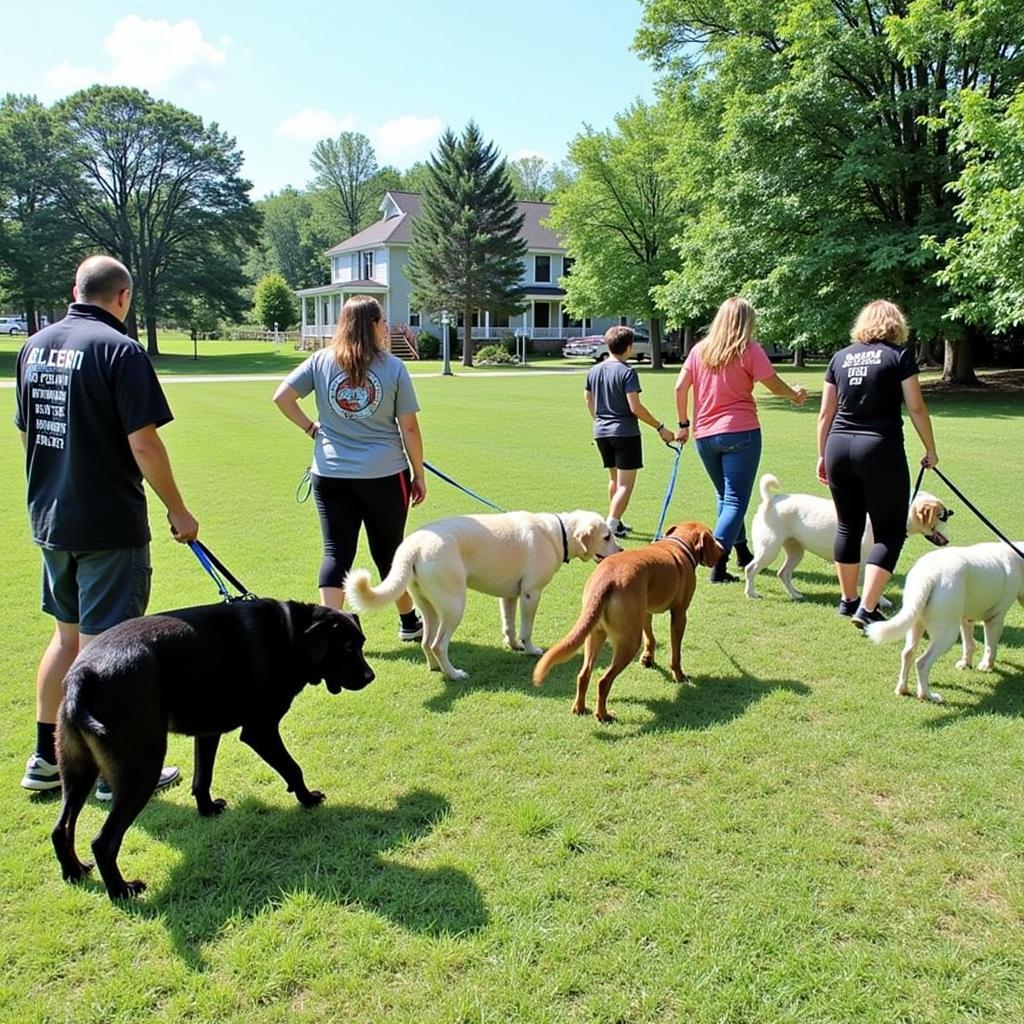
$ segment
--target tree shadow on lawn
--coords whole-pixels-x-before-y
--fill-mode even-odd
[[[137,823],[156,839],[180,850],[181,858],[164,887],[149,890],[139,902],[123,904],[127,912],[163,921],[179,954],[193,969],[207,969],[202,947],[217,937],[229,921],[242,917],[250,919],[279,906],[293,892],[345,906],[355,903],[410,931],[438,937],[466,934],[483,928],[490,919],[477,884],[464,872],[448,867],[429,869],[394,863],[385,854],[428,835],[450,808],[445,797],[425,789],[406,792],[390,810],[355,805],[281,808],[246,798],[215,818],[200,818],[194,809],[156,800],[149,804]],[[120,866],[132,878],[132,866],[123,859]]]
[[[242,374],[286,374],[305,354],[297,352],[290,347],[259,352],[250,352],[231,354],[203,355],[203,341],[198,343],[199,359],[193,359],[191,354],[163,354],[151,359],[158,375],[219,375]]]

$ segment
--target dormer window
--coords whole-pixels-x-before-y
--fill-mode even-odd
[[[372,251],[366,251],[362,253],[361,268],[361,278],[364,280],[372,280],[374,269],[374,255]]]
[[[547,255],[535,255],[535,282],[551,282],[551,257]]]

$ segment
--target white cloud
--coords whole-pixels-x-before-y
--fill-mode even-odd
[[[355,123],[355,118],[351,113],[338,118],[326,110],[305,107],[294,115],[280,122],[275,129],[278,135],[300,141],[313,142],[336,136],[345,131],[353,130]]]
[[[439,117],[419,117],[412,115],[406,115],[390,119],[370,129],[369,133],[377,155],[379,162],[406,164],[427,155],[443,129],[443,123]]]
[[[212,76],[222,69],[226,61],[226,44],[219,48],[204,38],[201,28],[193,18],[172,23],[165,19],[143,19],[136,15],[130,15],[118,20],[104,41],[104,48],[111,62],[107,70],[75,65],[66,59],[46,73],[48,84],[55,94],[62,95],[92,83],[129,85],[156,91],[173,84],[191,84],[208,88]]]

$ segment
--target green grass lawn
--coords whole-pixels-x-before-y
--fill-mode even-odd
[[[532,660],[500,649],[497,601],[473,593],[451,654],[471,678],[454,684],[427,672],[418,646],[398,644],[393,612],[363,617],[376,681],[363,692],[332,697],[320,686],[300,694],[282,728],[287,743],[328,803],[310,812],[297,806],[274,772],[232,736],[223,741],[213,790],[231,803],[222,818],[199,820],[188,790],[192,744],[173,736],[170,758],[185,768],[186,783],[152,801],[126,836],[120,865],[150,888],[137,904],[112,906],[96,879],[78,888],[63,884],[48,838],[59,803],[26,795],[17,784],[34,737],[33,674],[51,625],[38,609],[39,557],[28,538],[16,431],[0,435],[7,540],[1,584],[5,617],[0,696],[6,726],[0,744],[1,1021],[378,1022],[879,1022],[1020,1022],[1024,1014],[1024,614],[1012,609],[994,674],[958,673],[947,654],[931,674],[943,707],[893,696],[899,647],[876,648],[836,615],[832,568],[809,556],[797,576],[808,600],[791,604],[772,575],[761,579],[761,602],[700,580],[682,656],[695,685],[676,687],[666,669],[667,620],[658,620],[658,669],[628,668],[611,691],[618,722],[606,727],[568,713],[580,656],[554,670],[542,690],[530,685]],[[161,431],[208,546],[259,595],[312,599],[320,549],[314,508],[293,499],[310,445],[272,406],[273,381],[166,384],[177,419]],[[579,376],[465,376],[417,381],[428,461],[506,508],[605,510],[605,477],[590,439]],[[930,398],[943,470],[1014,537],[1024,534],[1018,498],[1024,429],[1019,393],[933,393]],[[800,409],[764,398],[764,469],[788,489],[815,492],[815,401]],[[155,610],[216,600],[216,591],[189,552],[170,541],[161,511],[152,505]],[[534,638],[550,644],[573,623],[590,564],[562,568],[542,597]],[[658,520],[672,457],[645,432],[646,463],[629,515],[640,544]],[[282,375],[298,354],[257,345],[200,343],[201,364],[239,363]],[[712,520],[712,491],[691,449],[685,450],[671,517]],[[431,476],[427,503],[412,513],[411,527],[448,515],[486,510]],[[673,373],[642,372],[646,403],[671,422]],[[986,529],[953,499],[955,542],[987,540]],[[91,800],[78,827],[82,855],[107,811]],[[818,390],[822,368],[782,374]],[[906,545],[901,572],[927,549],[918,537]],[[0,414],[10,423],[14,392],[0,389]]]

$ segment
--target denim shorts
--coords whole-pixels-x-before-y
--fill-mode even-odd
[[[43,549],[42,610],[62,623],[79,625],[79,632],[89,636],[98,634],[127,619],[143,615],[149,602],[151,579],[150,551],[148,543],[142,547],[83,552]]]

